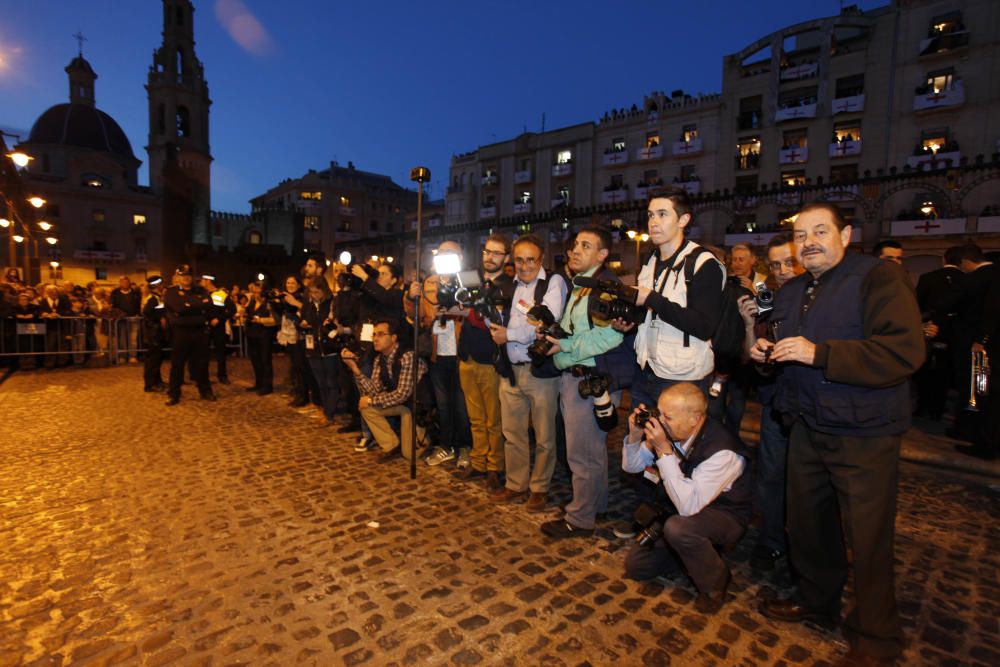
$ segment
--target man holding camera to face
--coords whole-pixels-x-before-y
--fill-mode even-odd
[[[625,561],[625,575],[631,579],[644,580],[685,570],[699,590],[695,608],[706,614],[715,613],[722,606],[732,576],[716,548],[729,549],[739,541],[751,517],[753,488],[748,470],[747,454],[741,442],[722,424],[707,414],[707,398],[698,386],[686,382],[672,385],[661,392],[655,411],[643,406],[633,411],[622,453],[622,468],[628,473],[642,473],[660,483],[670,501],[655,510],[644,504],[636,514],[647,514],[646,526]]]
[[[750,355],[757,364],[774,364],[778,375],[774,408],[783,414],[790,428],[787,470],[787,530],[792,564],[800,577],[794,597],[764,601],[761,613],[776,620],[834,625],[839,621],[842,591],[848,575],[848,548],[852,553],[856,607],[845,619],[843,630],[852,647],[847,659],[863,665],[896,658],[902,651],[902,629],[895,601],[893,559],[898,459],[901,437],[911,423],[908,378],[924,361],[925,349],[919,307],[905,270],[893,263],[847,251],[852,231],[836,207],[827,203],[810,203],[794,218],[794,237],[797,255],[807,273],[788,281],[776,295],[772,321],[780,323],[775,342],[758,337]]]
[[[559,324],[569,336],[565,338],[548,338],[555,365],[562,373],[559,379],[559,400],[565,426],[567,461],[572,472],[573,497],[565,509],[564,518],[542,524],[543,534],[556,538],[588,536],[593,533],[596,515],[607,510],[608,488],[606,434],[618,423],[614,404],[620,400],[620,390],[609,394],[616,373],[609,373],[606,364],[597,364],[624,342],[624,335],[609,326],[595,326],[591,314],[591,299],[600,299],[601,293],[589,287],[577,285],[573,288]],[[577,234],[568,257],[568,267],[579,280],[595,277],[617,283],[617,276],[602,269],[612,244],[611,234],[607,230],[596,227],[586,227]],[[635,363],[631,351],[627,350],[630,365]]]

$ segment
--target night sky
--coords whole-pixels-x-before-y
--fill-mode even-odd
[[[401,2],[396,0],[342,3],[331,0],[202,0],[195,3],[196,51],[205,68],[211,99],[212,196],[214,209],[245,212],[248,200],[284,179],[327,167],[330,160],[385,174],[407,186],[409,168],[419,164],[432,169],[431,196],[443,197],[450,156],[530,131],[554,128],[598,119],[606,110],[638,104],[652,90],[716,93],[721,89],[721,58],[780,28],[839,12],[838,0],[622,1]],[[77,52],[76,31],[85,34],[84,54],[98,74],[96,104],[122,124],[137,157],[144,161],[148,124],[144,85],[153,50],[161,42],[162,12],[159,0],[5,0],[0,19],[0,128],[26,135],[35,119],[48,107],[69,100],[64,68]],[[886,4],[884,0],[860,1],[863,10]],[[144,163],[139,182],[148,184]]]

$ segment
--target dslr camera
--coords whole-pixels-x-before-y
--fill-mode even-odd
[[[363,269],[369,278],[377,278],[379,270],[364,263],[352,263],[347,266],[346,270],[338,275],[338,284],[341,288],[360,289],[364,282],[363,280],[353,274],[353,268],[358,265]]]
[[[641,407],[635,417],[635,424],[638,429],[643,429],[650,419],[659,419],[659,414],[657,408],[647,407]]]
[[[594,291],[593,298],[588,299],[588,309],[590,317],[594,324],[598,326],[608,326],[614,319],[622,319],[628,322],[641,322],[645,312],[645,307],[636,305],[638,294],[638,289],[618,282],[583,276],[577,276],[572,280],[576,287],[589,288]]]
[[[478,272],[473,270],[468,270],[445,276],[439,283],[437,294],[438,304],[440,308],[449,309],[454,307],[463,308],[472,308],[482,319],[488,319],[492,322],[500,322],[499,306],[505,307],[509,305],[508,301],[504,299],[499,288],[491,280],[481,281]]]
[[[609,391],[612,379],[609,375],[595,371],[594,368],[582,365],[576,365],[570,368],[572,376],[581,378],[578,387],[578,393],[582,399],[593,398],[593,411],[599,427],[603,432],[609,432],[617,426],[618,418],[615,406],[610,396]]]
[[[772,310],[774,306],[774,292],[762,281],[758,281],[754,286],[756,293],[754,298],[757,309],[758,316],[763,314]]]
[[[538,327],[538,333],[544,337],[536,339],[527,350],[533,366],[540,367],[545,361],[553,344],[543,336],[549,336],[559,339],[569,338],[569,334],[563,330],[548,307],[544,305],[535,305],[527,312],[527,318],[530,323]]]
[[[665,523],[669,519],[673,512],[651,503],[641,503],[634,513],[633,520],[640,528],[636,535],[635,540],[640,546],[651,547],[662,537]]]

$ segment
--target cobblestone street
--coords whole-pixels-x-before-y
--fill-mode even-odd
[[[309,409],[296,411],[281,392],[265,397],[247,394],[249,363],[235,360],[232,386],[215,385],[218,403],[201,402],[189,383],[178,407],[166,408],[163,395],[143,393],[140,366],[15,374],[0,388],[0,665],[298,665],[715,665],[830,664],[847,651],[841,637],[816,628],[772,624],[756,611],[758,595],[788,591],[788,580],[755,576],[748,566],[753,530],[732,555],[733,581],[728,602],[716,617],[695,611],[693,586],[687,581],[640,583],[620,579],[628,540],[614,539],[609,525],[631,511],[633,496],[618,480],[617,446],[611,456],[613,509],[593,539],[557,541],[541,536],[539,525],[557,515],[557,503],[568,499],[567,478],[558,472],[550,513],[531,514],[521,505],[493,505],[481,485],[456,482],[445,469],[421,465],[413,482],[403,461],[375,466],[375,455],[352,452],[355,436],[338,436]],[[906,665],[1000,665],[999,496],[986,483],[912,464],[903,464],[897,529],[897,587],[907,635]]]

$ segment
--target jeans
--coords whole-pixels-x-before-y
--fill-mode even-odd
[[[458,358],[454,356],[439,356],[436,361],[429,364],[429,370],[437,407],[440,432],[440,446],[445,449],[454,451],[471,448],[471,434],[465,398],[461,388],[458,367]]]
[[[309,367],[317,381],[324,415],[328,421],[333,421],[336,414],[337,404],[339,397],[339,384],[340,360],[337,355],[307,357]]]
[[[762,524],[759,537],[759,543],[772,550],[787,552],[785,532],[785,503],[786,469],[788,446],[788,434],[770,404],[764,404],[762,408],[759,445],[756,474],[756,485],[757,505],[762,517]]]

